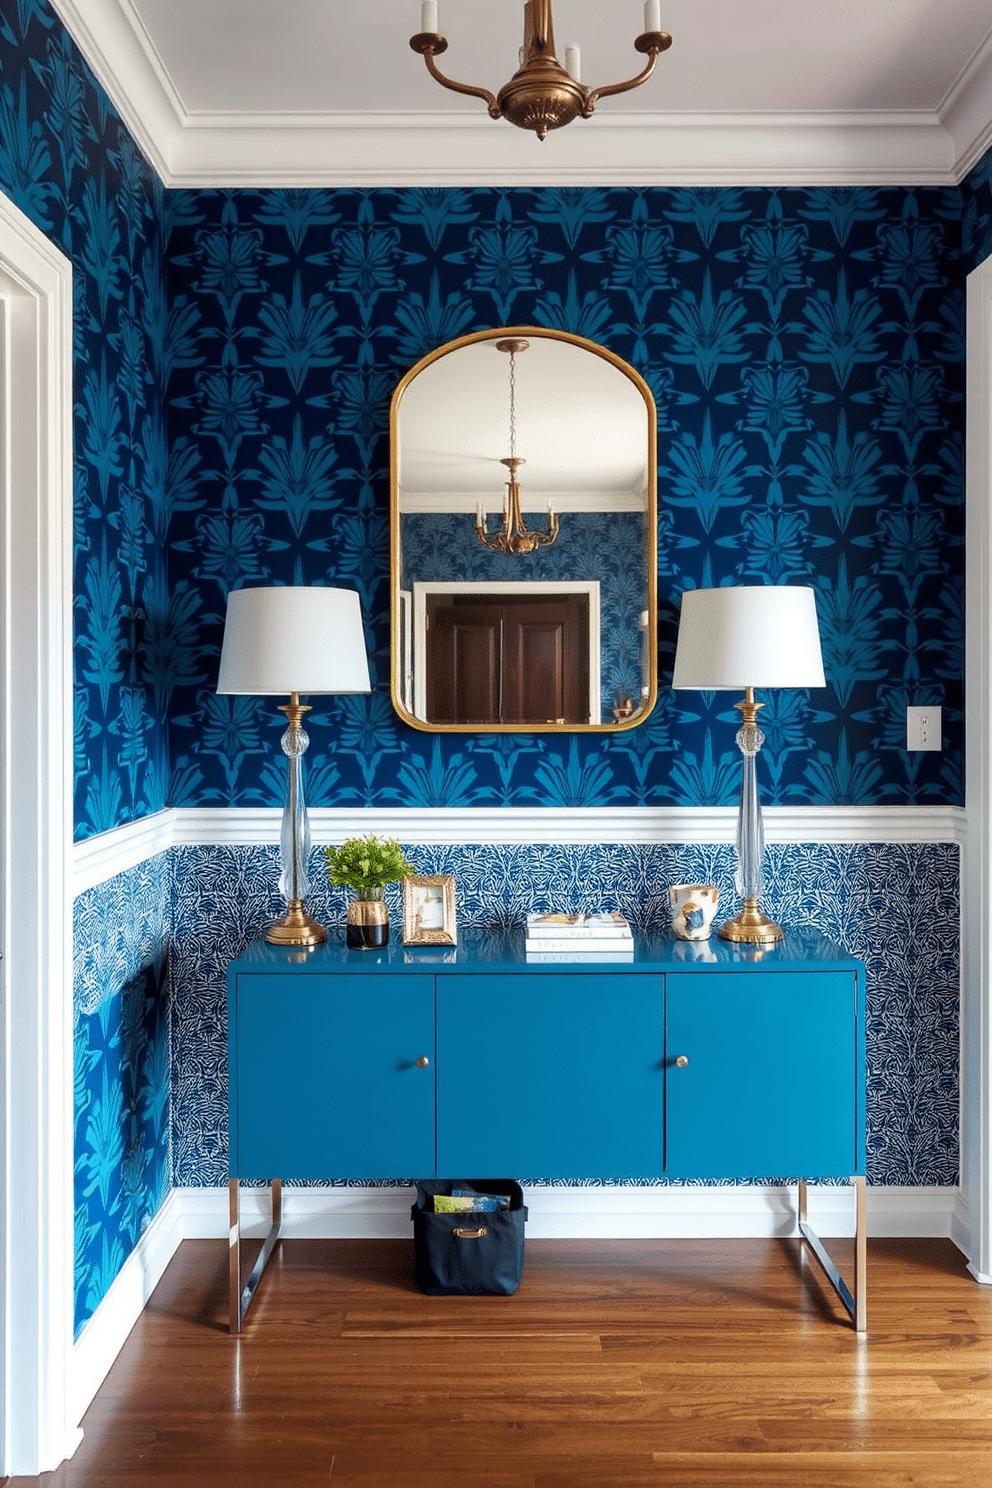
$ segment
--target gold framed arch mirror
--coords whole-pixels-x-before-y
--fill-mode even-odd
[[[635,727],[646,719],[657,698],[657,415],[651,390],[637,371],[613,353],[580,336],[538,327],[503,327],[463,337],[439,347],[412,367],[395,390],[391,405],[391,694],[403,721],[424,731],[505,732],[621,730]]]

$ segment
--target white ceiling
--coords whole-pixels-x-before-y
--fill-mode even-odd
[[[651,80],[632,93],[601,101],[592,120],[576,122],[544,141],[488,116],[482,103],[441,89],[407,43],[420,26],[420,0],[52,0],[63,19],[167,184],[510,184],[784,182],[955,182],[992,142],[992,8],[987,0],[662,0],[662,21],[674,38]],[[450,46],[438,65],[451,77],[496,91],[514,71],[523,28],[521,0],[440,0],[440,27]],[[573,42],[581,45],[584,81],[593,86],[630,77],[643,63],[631,43],[644,24],[640,0],[554,0],[557,53]]]
[[[558,510],[645,510],[651,430],[656,422],[639,387],[609,359],[590,348],[533,332],[515,358],[516,453],[526,461],[519,473],[524,510],[544,510],[550,498]],[[506,336],[504,331],[478,338],[435,358],[411,379],[399,396],[395,457],[401,511],[446,510],[473,512],[481,500],[489,511],[501,510],[508,472],[500,460],[509,453],[510,359],[496,344]]]

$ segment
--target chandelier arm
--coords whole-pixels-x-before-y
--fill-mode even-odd
[[[435,37],[430,33],[421,33],[411,39],[411,48],[423,55],[427,70],[434,79],[445,88],[462,94],[479,98],[486,103],[490,117],[497,121],[502,115],[494,95],[486,89],[458,82],[444,75],[437,67],[434,61],[434,52],[442,52],[447,49],[447,44],[443,37]],[[444,42],[442,46],[432,45],[436,41]]]
[[[659,55],[671,46],[672,38],[668,33],[658,32],[650,32],[638,37],[635,41],[635,48],[640,51],[647,51],[649,61],[638,75],[626,81],[589,90],[580,115],[586,119],[592,114],[599,99],[624,93],[632,90],[647,80],[653,73]]]

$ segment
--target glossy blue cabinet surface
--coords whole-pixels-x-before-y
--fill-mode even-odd
[[[466,1172],[596,1177],[640,1177],[661,1175],[663,1168],[664,1068],[664,984],[660,976],[643,973],[610,980],[601,969],[599,977],[569,975],[567,968],[537,979],[521,972],[483,979],[464,974],[438,978],[437,1005],[438,1172],[449,1175]]]
[[[230,1025],[231,1176],[266,1178],[374,1178],[400,1174],[425,1175],[434,1171],[434,979],[429,976],[389,976],[370,980],[357,971],[325,979],[301,976],[288,967],[271,974],[248,973],[238,976],[232,988],[233,1018]]]
[[[334,943],[303,955],[255,943],[229,969],[231,1176],[313,1179],[489,1175],[524,1178],[809,1178],[864,1174],[864,976],[861,964],[817,935],[789,934],[781,945],[761,953],[713,939],[697,946],[660,936],[637,936],[633,963],[526,963],[522,935],[463,929],[456,951],[392,946],[381,952],[351,952]]]
[[[814,976],[770,970],[748,995],[740,978],[727,971],[705,977],[669,976],[666,981],[668,1072],[666,1110],[666,1170],[681,1177],[768,1178],[796,1175],[819,1177],[850,1175],[860,1171],[858,1133],[858,1004],[856,979],[849,971],[822,972]]]

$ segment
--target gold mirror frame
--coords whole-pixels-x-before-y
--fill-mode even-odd
[[[390,683],[392,705],[403,722],[420,731],[432,733],[614,733],[636,728],[649,717],[657,701],[658,679],[657,644],[657,410],[651,389],[637,370],[613,352],[589,339],[566,332],[535,326],[496,327],[448,341],[422,358],[404,375],[394,391],[390,407],[390,582],[391,650]],[[605,360],[631,382],[644,401],[646,421],[645,602],[647,621],[643,636],[642,701],[631,716],[595,723],[496,723],[432,722],[416,716],[403,697],[404,654],[409,644],[410,613],[404,615],[401,597],[400,464],[401,405],[408,388],[428,367],[462,349],[482,342],[543,339],[567,344]],[[501,587],[513,589],[510,581]]]

